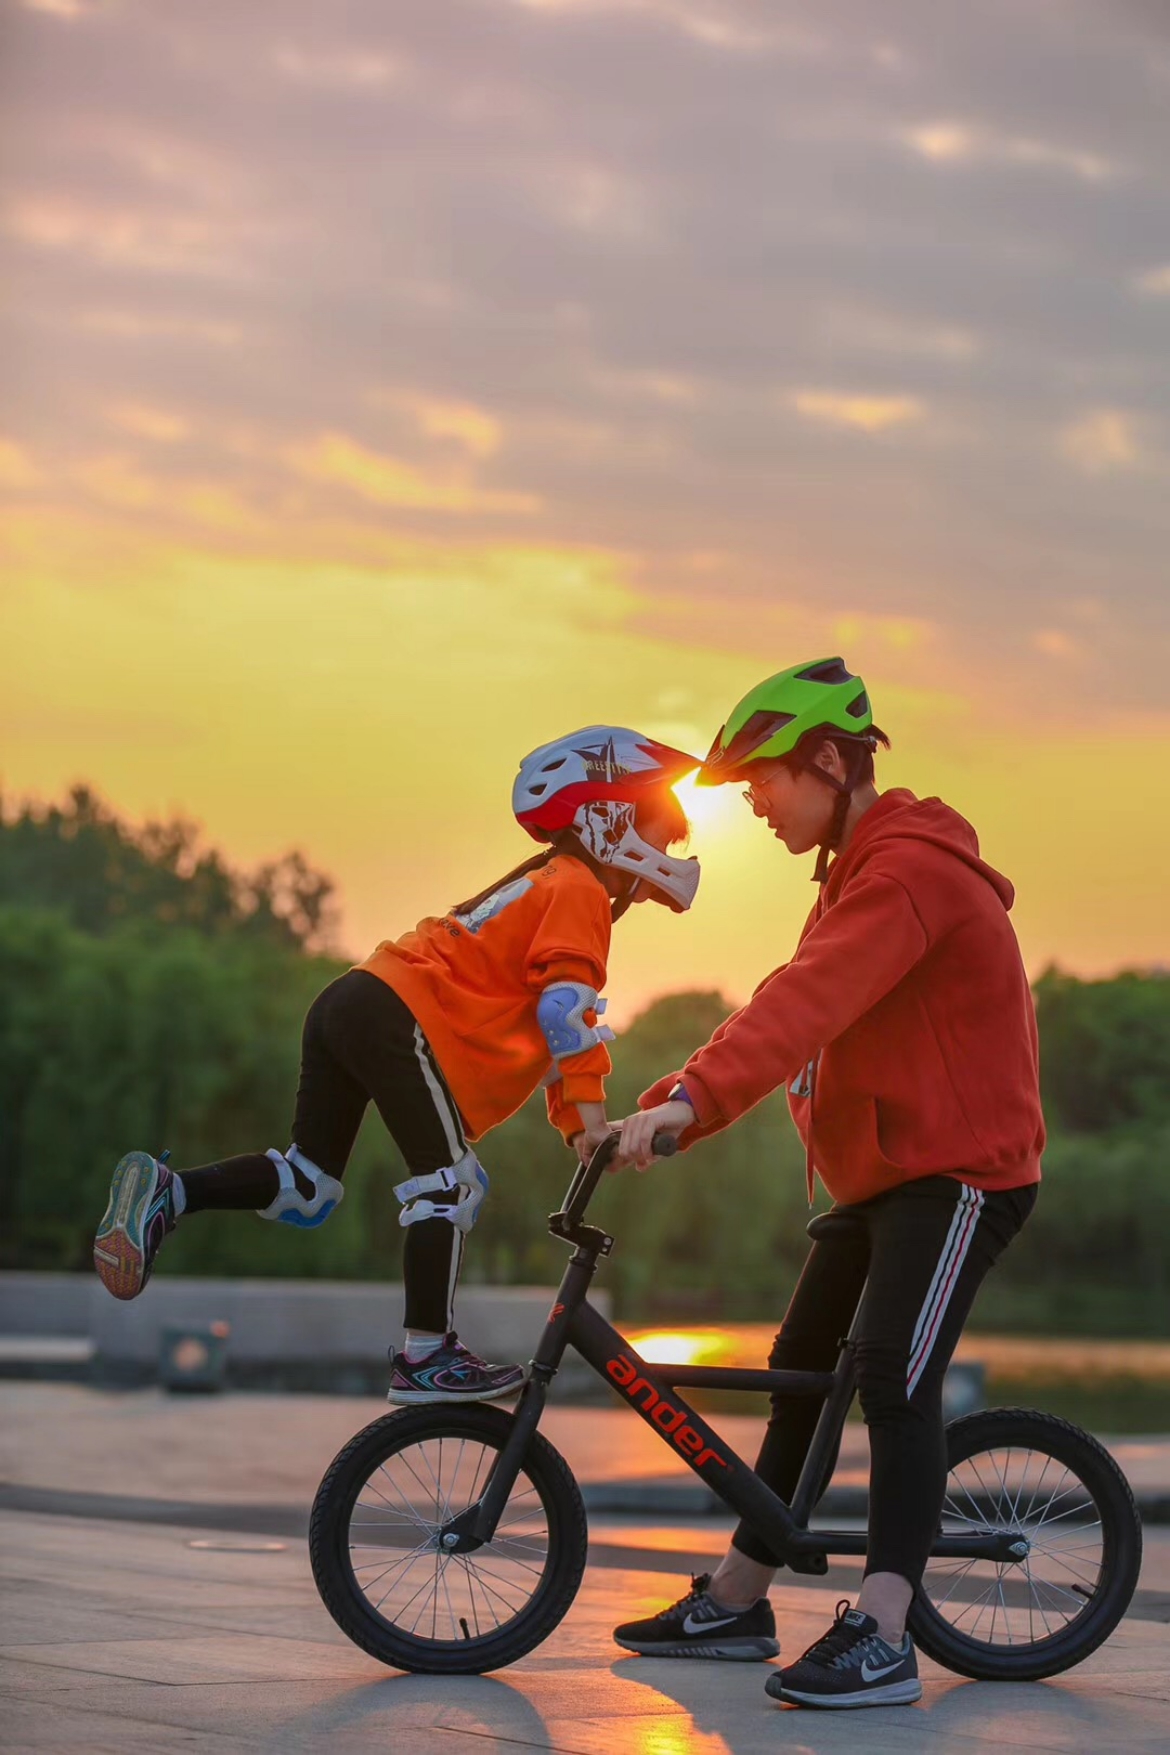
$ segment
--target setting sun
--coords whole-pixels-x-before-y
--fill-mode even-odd
[[[727,831],[742,819],[743,808],[738,789],[733,786],[702,786],[698,784],[695,775],[691,774],[676,783],[673,789],[680,801],[692,826],[697,829]]]

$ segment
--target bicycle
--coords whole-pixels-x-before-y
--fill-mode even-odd
[[[580,1586],[587,1559],[587,1514],[570,1467],[537,1428],[565,1346],[570,1346],[794,1572],[823,1576],[831,1556],[864,1556],[866,1529],[812,1528],[808,1522],[831,1474],[854,1391],[854,1320],[832,1373],[665,1364],[644,1360],[587,1300],[589,1282],[614,1238],[582,1220],[616,1142],[606,1142],[575,1172],[562,1207],[549,1217],[549,1231],[574,1249],[514,1410],[440,1403],[400,1410],[375,1420],[344,1446],[322,1479],[311,1514],[309,1544],[314,1577],[325,1607],[349,1638],[375,1658],[398,1669],[447,1674],[479,1674],[514,1662],[542,1642],[565,1616]],[[907,1622],[919,1648],[948,1669],[974,1679],[1032,1680],[1057,1674],[1086,1659],[1116,1628],[1136,1589],[1142,1550],[1141,1521],[1127,1481],[1108,1450],[1061,1417],[1031,1410],[997,1409],[967,1415],[947,1425],[949,1472],[940,1529]],[[679,1386],[817,1397],[824,1404],[792,1503],[775,1494],[677,1392]],[[808,1222],[812,1238],[832,1243],[856,1220],[830,1211]],[[655,1154],[671,1156],[677,1142],[659,1134]]]

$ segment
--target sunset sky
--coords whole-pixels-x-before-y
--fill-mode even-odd
[[[1170,558],[1170,12],[1155,0],[886,0],[274,0],[0,0],[0,255],[2,259],[0,778],[6,799],[51,798],[84,778],[131,819],[181,812],[243,865],[298,847],[340,884],[340,946],[355,955],[476,889],[532,849],[509,815],[510,781],[526,750],[582,723],[629,723],[702,754],[738,696],[771,671],[834,652],[863,674],[893,747],[878,777],[954,803],[1017,886],[1016,926],[1032,972],[1054,960],[1085,975],[1170,960]],[[793,862],[729,787],[695,801],[693,845],[705,877],[689,917],[642,907],[617,929],[609,989],[618,1021],[659,990],[716,985],[736,1000],[787,954],[812,896],[811,859]]]

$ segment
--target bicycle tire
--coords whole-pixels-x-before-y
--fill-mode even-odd
[[[547,1555],[528,1597],[502,1624],[480,1635],[479,1608],[502,1590],[498,1571],[485,1574],[496,1583],[483,1583],[481,1554],[499,1565],[535,1572],[532,1556],[518,1561],[506,1549],[529,1546],[518,1537],[500,1534],[482,1550],[464,1556],[444,1554],[437,1546],[416,1549],[420,1570],[434,1566],[436,1599],[441,1587],[447,1601],[441,1617],[451,1622],[452,1638],[435,1637],[440,1611],[435,1610],[431,1636],[396,1623],[376,1608],[355,1573],[354,1552],[383,1545],[352,1542],[354,1511],[373,1476],[380,1474],[379,1492],[390,1495],[388,1511],[366,1500],[360,1509],[380,1513],[386,1534],[402,1488],[392,1485],[415,1464],[388,1473],[387,1465],[412,1453],[421,1470],[412,1477],[426,1485],[429,1468],[437,1491],[443,1477],[443,1443],[459,1444],[461,1461],[467,1446],[480,1446],[485,1456],[500,1451],[510,1434],[514,1418],[502,1410],[481,1405],[437,1404],[402,1410],[379,1418],[354,1436],[335,1457],[318,1488],[310,1517],[309,1548],[314,1578],[323,1603],[346,1636],[380,1662],[402,1670],[438,1674],[478,1674],[513,1663],[547,1638],[571,1607],[584,1574],[587,1551],[586,1513],[579,1488],[565,1460],[539,1431],[533,1435],[517,1482],[527,1480],[547,1523]],[[432,1528],[467,1507],[453,1498],[436,1499]],[[457,1601],[472,1605],[461,1621],[462,1638],[454,1635]],[[407,1561],[391,1561],[387,1570],[401,1572]],[[481,1595],[476,1596],[472,1567],[480,1577]],[[418,1522],[412,1502],[410,1522]],[[437,1445],[438,1476],[433,1475]]]
[[[1123,1617],[1137,1585],[1142,1553],[1142,1524],[1129,1484],[1113,1457],[1096,1439],[1058,1416],[1033,1410],[994,1409],[968,1415],[948,1425],[948,1504],[970,1512],[969,1525],[1016,1528],[1033,1543],[1026,1565],[989,1562],[963,1563],[930,1560],[907,1621],[920,1650],[951,1671],[979,1680],[1036,1680],[1058,1674],[1082,1662],[1108,1638]],[[975,1564],[986,1569],[976,1581],[996,1575],[983,1595],[998,1592],[1008,1641],[994,1639],[999,1605],[992,1601],[990,1638],[976,1639],[949,1620],[930,1580],[969,1579]],[[1033,1574],[1033,1561],[1048,1554],[1069,1569],[1070,1584],[1058,1586]],[[978,1458],[1004,1457],[993,1473],[987,1498],[963,1483],[983,1478]],[[1056,1630],[1048,1627],[1047,1618],[1061,1598],[1084,1605]],[[1025,1613],[1032,1629],[1038,1615],[1045,1630],[1039,1638],[1011,1639],[1012,1626],[1022,1626]],[[1028,1506],[1022,1506],[1029,1480],[1029,1457],[1046,1459],[1036,1476]],[[1009,1459],[1018,1452],[1026,1458],[1015,1466],[1018,1490],[1008,1485]],[[1052,1461],[1065,1471],[1054,1483],[1048,1481],[1047,1468]],[[958,1528],[962,1517],[947,1513],[942,1527]],[[1064,1520],[1065,1530],[1051,1533]]]

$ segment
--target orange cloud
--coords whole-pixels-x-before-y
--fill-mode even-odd
[[[429,474],[396,457],[372,451],[343,434],[325,432],[312,445],[288,448],[283,455],[289,467],[306,479],[345,487],[378,504],[421,510],[445,511],[460,515],[481,512],[535,513],[541,507],[536,495],[480,489],[455,477]]]
[[[0,438],[0,487],[19,490],[37,486],[43,481],[43,474],[33,460],[26,448],[13,441]]]
[[[25,196],[11,201],[4,219],[4,229],[23,242],[47,250],[76,252],[103,263],[161,273],[181,271],[205,278],[240,277],[242,246],[233,262],[229,252],[229,240],[222,227],[203,219],[176,213],[163,216],[126,207],[100,207],[94,203],[62,196]]]
[[[484,411],[469,404],[445,403],[423,403],[418,410],[418,418],[423,429],[430,437],[455,439],[476,456],[488,456],[498,450],[501,442],[501,428],[499,423]]]
[[[111,409],[108,414],[114,424],[135,435],[160,443],[174,443],[188,436],[191,430],[189,422],[180,416],[159,409],[137,404],[123,404]]]
[[[1140,461],[1139,448],[1131,417],[1122,410],[1103,408],[1088,412],[1078,421],[1064,429],[1060,436],[1060,447],[1066,458],[1085,473],[1097,475],[1133,467]]]
[[[1064,172],[1090,183],[1100,183],[1116,175],[1118,167],[1097,153],[1030,137],[999,136],[987,129],[944,119],[902,131],[902,141],[919,155],[938,163],[953,163],[977,160],[1008,162]]]
[[[876,396],[807,390],[794,393],[789,400],[802,416],[831,425],[852,428],[866,432],[877,432],[920,419],[925,411],[921,400],[911,396]]]
[[[1170,263],[1149,270],[1138,276],[1135,282],[1136,289],[1144,295],[1158,297],[1170,297]]]

